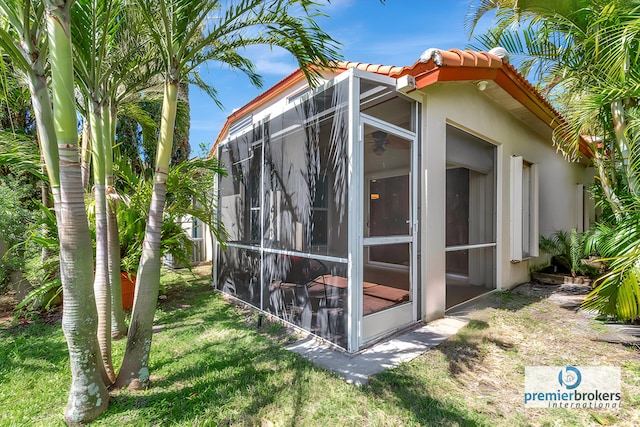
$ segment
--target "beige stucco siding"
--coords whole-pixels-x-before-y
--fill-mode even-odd
[[[510,262],[510,157],[521,156],[528,162],[539,164],[539,216],[540,234],[548,235],[555,230],[568,230],[577,226],[578,210],[577,183],[588,185],[593,182],[593,170],[578,163],[568,163],[551,144],[551,129],[545,136],[533,130],[483,93],[473,83],[454,83],[430,86],[419,96],[413,96],[422,101],[421,156],[421,225],[421,279],[426,288],[423,309],[426,321],[443,316],[445,304],[445,224],[446,126],[450,124],[495,145],[497,149],[497,255],[497,289],[508,289],[529,279],[530,264],[535,263],[536,259],[514,263]]]

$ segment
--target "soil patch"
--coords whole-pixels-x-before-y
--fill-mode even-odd
[[[5,294],[0,296],[0,327],[7,326],[11,322],[14,317],[14,311],[15,307],[18,303],[14,291],[10,291]]]

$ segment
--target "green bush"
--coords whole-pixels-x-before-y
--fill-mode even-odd
[[[33,203],[24,196],[32,193],[33,186],[24,179],[8,175],[0,177],[0,237],[6,246],[6,253],[0,259],[0,293],[5,293],[10,282],[10,272],[23,270],[25,265],[25,256],[27,248],[25,243],[29,231],[36,221],[35,215],[30,208]]]
[[[545,253],[551,256],[551,265],[557,268],[558,272],[571,274],[572,276],[581,275],[594,276],[598,274],[598,269],[584,262],[588,254],[586,247],[586,235],[583,233],[578,233],[574,228],[570,231],[560,230],[556,231],[547,237],[540,235],[540,250]]]
[[[223,172],[215,158],[207,159],[193,158],[171,167],[167,179],[167,196],[163,219],[161,238],[161,255],[171,254],[175,264],[189,266],[193,248],[193,244],[182,225],[187,218],[194,217],[209,225],[220,240],[224,241],[226,235],[221,224],[213,218],[213,180],[215,175]],[[124,271],[136,274],[142,250],[142,245],[151,197],[153,181],[152,174],[144,169],[138,174],[127,159],[120,156],[116,149],[114,161],[114,168],[116,175],[116,185],[119,200],[117,213],[121,254],[121,266]]]
[[[587,297],[582,306],[587,309],[597,311],[600,315],[623,321],[640,321],[640,212],[630,211],[618,220],[598,223],[589,234],[586,248],[597,252],[607,267],[607,272],[596,280],[594,289]]]

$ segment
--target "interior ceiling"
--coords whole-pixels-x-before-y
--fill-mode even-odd
[[[366,98],[361,100],[361,112],[380,118],[384,118],[385,121],[407,129],[409,128],[409,122],[411,115],[407,113],[407,108],[410,101],[405,100],[395,92],[387,91],[386,93],[374,98]]]

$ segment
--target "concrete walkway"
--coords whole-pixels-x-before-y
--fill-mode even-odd
[[[429,323],[416,329],[411,330],[355,354],[349,354],[331,347],[311,335],[288,346],[288,350],[299,354],[316,364],[340,375],[349,383],[358,384],[365,384],[370,376],[396,366],[401,363],[410,361],[454,335],[469,322],[472,313],[488,307],[499,307],[501,300],[494,298],[492,292],[459,305],[447,311],[446,317]],[[586,330],[595,319],[595,315],[579,309],[582,301],[591,288],[587,286],[564,285],[560,286],[542,285],[531,283],[516,287],[513,291],[528,296],[536,296],[549,299],[564,308],[580,313],[584,323],[581,328]],[[640,325],[620,324],[601,322],[603,329],[593,340],[623,344],[629,346],[640,346]]]
[[[343,377],[347,382],[360,385],[366,383],[369,376],[396,366],[401,363],[410,361],[456,334],[461,328],[467,324],[468,320],[462,317],[445,317],[399,335],[389,340],[384,341],[356,354],[350,354],[332,348],[314,337],[309,336],[286,347],[289,350],[301,355],[314,363]]]

